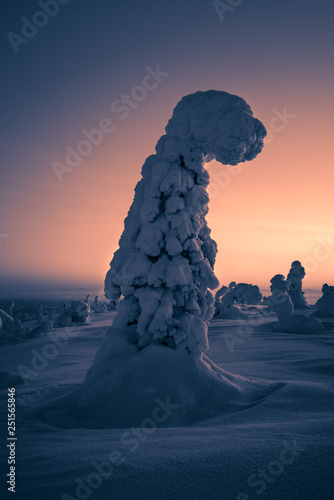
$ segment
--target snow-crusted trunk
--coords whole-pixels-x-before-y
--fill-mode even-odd
[[[254,158],[262,149],[266,132],[264,126],[253,116],[250,108],[243,99],[223,92],[207,91],[186,96],[179,102],[166,128],[166,135],[162,136],[156,145],[156,153],[147,159],[142,170],[142,178],[136,187],[134,200],[126,219],[124,231],[106,277],[105,290],[107,298],[115,300],[123,296],[113,327],[120,328],[136,324],[137,338],[133,340],[142,348],[154,342],[191,351],[195,348],[205,351],[208,347],[207,326],[214,313],[213,297],[209,289],[217,288],[219,283],[213,272],[218,245],[210,238],[210,230],[205,219],[208,209],[209,198],[206,189],[209,183],[209,175],[204,166],[206,160],[215,159],[225,164],[235,165]]]

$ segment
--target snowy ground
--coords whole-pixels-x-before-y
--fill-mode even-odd
[[[334,399],[333,388],[334,362],[334,330],[316,335],[290,335],[270,332],[270,326],[253,327],[251,320],[247,322],[247,334],[240,338],[241,321],[213,320],[209,332],[210,350],[208,354],[212,361],[229,372],[251,378],[282,383],[282,387],[252,407],[185,428],[103,429],[60,429],[32,417],[31,409],[56,396],[72,389],[83,380],[93,360],[107,327],[111,324],[114,312],[92,316],[91,323],[72,330],[70,339],[64,329],[52,330],[52,336],[1,346],[0,404],[1,408],[1,436],[7,436],[6,419],[7,387],[17,387],[16,498],[20,500],[113,499],[126,500],[219,499],[223,500],[270,499],[334,499],[333,478]],[[6,442],[2,437],[0,450],[2,469],[0,498],[10,498],[5,477],[8,471]],[[17,375],[20,364],[31,371],[29,384],[18,384],[9,379],[8,371]],[[238,333],[238,342],[232,341]]]

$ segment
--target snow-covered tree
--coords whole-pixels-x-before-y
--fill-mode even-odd
[[[105,285],[106,296],[111,300],[121,299],[112,327],[108,331],[83,384],[71,393],[43,408],[43,418],[95,427],[130,427],[134,425],[183,425],[224,412],[233,411],[262,398],[273,391],[273,384],[249,380],[229,373],[216,366],[204,353],[208,346],[207,325],[213,313],[213,297],[209,290],[219,286],[213,270],[217,250],[206,221],[209,199],[206,189],[209,182],[209,175],[205,168],[205,161],[214,158],[224,164],[234,165],[254,158],[261,150],[266,132],[264,126],[254,117],[245,100],[218,90],[198,93],[182,98],[166,128],[166,134],[158,141],[155,154],[147,159],[143,167],[142,178],[136,187],[134,200],[126,219],[123,234],[107,275]],[[161,415],[161,409],[166,414],[157,421],[156,414]]]
[[[250,284],[242,283],[238,283],[232,282],[228,287],[224,286],[216,292],[215,299],[215,309],[221,303],[230,304],[239,303],[237,304],[259,305],[262,301],[262,295],[258,286]]]
[[[114,326],[123,327],[136,324],[137,342],[140,349],[154,342],[191,351],[197,347],[204,352],[207,348],[207,326],[214,313],[213,297],[210,291],[220,285],[213,271],[218,246],[210,237],[211,231],[206,221],[209,199],[206,189],[209,183],[209,176],[204,162],[215,158],[220,163],[233,165],[253,159],[262,149],[266,131],[261,122],[253,117],[251,109],[242,98],[214,90],[185,96],[177,105],[163,135],[157,143],[156,153],[147,159],[142,170],[142,178],[136,187],[134,200],[125,222],[125,227],[105,282],[105,292],[108,299],[115,300],[122,296]]]
[[[334,286],[331,286],[326,283],[322,288],[322,294],[323,294],[321,298],[317,300],[315,306],[317,310],[314,314],[315,316],[333,318],[334,316]]]
[[[304,314],[294,314],[294,305],[288,292],[291,284],[283,275],[277,274],[271,280],[271,287],[270,287],[272,294],[269,299],[271,308],[276,314],[279,322],[279,330],[288,333],[297,333],[304,334],[321,332],[325,330],[325,328],[321,322],[317,319]]]
[[[304,296],[304,292],[302,290],[302,281],[305,276],[305,270],[299,261],[295,261],[291,263],[291,268],[288,274],[287,278],[290,283],[288,292],[295,308],[298,309],[308,308],[309,307]]]

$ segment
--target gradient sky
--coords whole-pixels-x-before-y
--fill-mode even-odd
[[[332,0],[246,0],[226,14],[222,22],[210,0],[186,0],[126,2],[71,0],[25,44],[20,44],[16,54],[7,36],[10,31],[21,36],[24,16],[30,20],[41,8],[36,1],[2,1],[1,29],[3,102],[1,112],[3,123],[1,138],[0,209],[0,291],[31,287],[48,289],[81,286],[102,288],[105,274],[118,243],[144,160],[152,153],[176,104],[182,96],[200,90],[214,89],[227,91],[243,97],[270,132],[262,154],[236,171],[213,162],[208,166],[212,181],[209,190],[211,200],[208,221],[219,250],[215,271],[222,285],[233,281],[251,282],[268,289],[270,277],[278,273],[287,274],[293,260],[300,259],[307,269],[304,287],[320,288],[324,282],[334,282],[333,170],[334,4]],[[103,118],[111,119],[115,127],[80,165],[59,182],[51,165],[55,161],[64,162],[67,146],[75,147],[83,139],[82,130],[95,128]],[[148,65],[154,69],[158,63],[169,75],[123,120],[109,108],[112,102],[142,83]],[[283,123],[279,116],[285,111],[288,116]]]

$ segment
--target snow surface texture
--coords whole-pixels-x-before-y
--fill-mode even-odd
[[[123,296],[114,325],[117,329],[136,324],[136,341],[139,347],[144,347],[152,343],[158,343],[191,351],[197,347],[203,352],[208,348],[207,335],[207,326],[214,313],[213,298],[209,289],[216,289],[219,283],[213,271],[218,246],[211,238],[205,217],[208,211],[209,198],[206,189],[209,183],[209,175],[204,166],[205,160],[215,159],[224,164],[236,165],[241,162],[252,160],[262,149],[266,130],[260,121],[254,118],[251,109],[243,99],[228,93],[210,90],[186,96],[177,105],[163,135],[157,143],[156,153],[147,159],[142,170],[142,179],[136,186],[134,200],[125,222],[125,228],[119,243],[119,249],[114,255],[105,283],[105,292],[108,299],[115,300]]]
[[[184,426],[222,414],[232,413],[252,406],[282,387],[281,383],[259,382],[231,374],[217,366],[203,353],[190,354],[179,349],[171,349],[158,345],[151,344],[140,352],[124,335],[124,329],[113,328],[112,333],[106,336],[87,375],[85,383],[56,401],[48,402],[39,409],[37,415],[60,427],[123,428],[139,425],[153,415],[160,401],[164,402],[169,406],[168,419],[156,419],[157,426]],[[126,330],[135,335],[135,325]]]
[[[222,413],[207,421],[185,427],[154,427],[154,407],[136,427],[107,429],[77,428],[61,429],[39,420],[30,414],[32,407],[79,386],[92,363],[114,313],[93,314],[89,324],[75,328],[54,330],[50,338],[38,337],[22,343],[2,346],[0,350],[0,387],[0,419],[6,436],[8,387],[17,387],[16,409],[18,442],[17,453],[17,491],[15,495],[7,494],[6,478],[0,484],[0,498],[19,500],[70,500],[84,498],[91,500],[258,500],[328,500],[333,498],[333,490],[334,330],[312,335],[289,335],[271,330],[272,315],[266,319],[262,329],[240,339],[239,321],[213,319],[209,325],[210,359],[221,368],[244,377],[271,382],[279,381],[284,385],[265,398],[237,412]],[[31,375],[26,384],[20,382],[19,366],[32,368],[33,351],[41,356],[50,343],[58,348],[58,355],[47,362],[43,370]],[[237,340],[232,353],[226,346],[226,332]],[[5,475],[8,453],[4,442],[0,452]],[[158,419],[174,417],[174,407],[169,415],[159,406]],[[151,346],[178,355],[181,351]],[[285,448],[286,443],[296,452],[295,456]],[[281,473],[279,459],[285,449]],[[249,313],[248,325],[253,316]],[[171,405],[177,403],[170,397]],[[144,349],[136,355],[145,354]]]
[[[276,313],[279,323],[279,331],[290,333],[310,334],[311,333],[323,332],[325,328],[321,322],[317,318],[312,318],[305,314],[294,314],[294,306],[288,291],[291,283],[282,275],[278,274],[271,279],[271,287],[272,295],[269,299],[271,309]]]
[[[301,309],[309,307],[304,296],[304,292],[302,290],[302,280],[305,276],[305,270],[299,261],[295,261],[291,264],[291,268],[287,277],[287,279],[290,283],[288,292],[292,300],[295,309]]]

